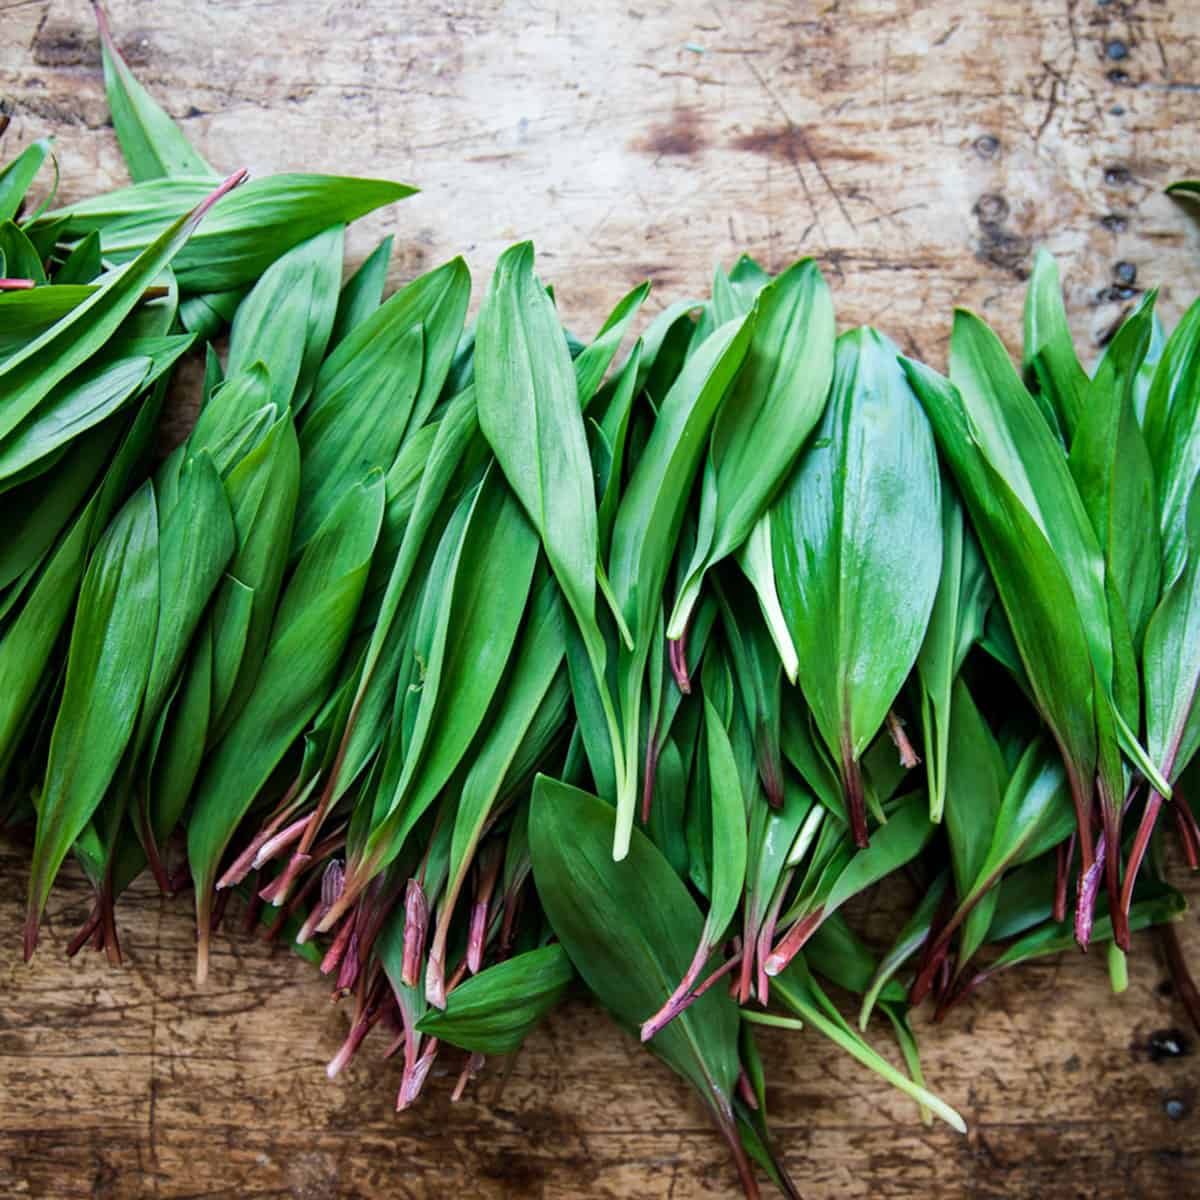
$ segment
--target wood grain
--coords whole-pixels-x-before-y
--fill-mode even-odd
[[[1198,171],[1200,7],[1183,0],[1053,3],[843,0],[817,5],[479,2],[112,0],[111,16],[130,61],[216,166],[374,173],[420,184],[423,193],[354,230],[351,254],[360,258],[383,232],[398,233],[394,283],[463,251],[480,281],[509,242],[531,236],[569,322],[586,334],[638,279],[656,281],[655,304],[705,289],[713,264],[749,250],[774,269],[813,253],[831,280],[842,324],[876,321],[910,352],[942,364],[953,304],[978,308],[1017,347],[1024,277],[1037,244],[1061,256],[1074,331],[1093,352],[1141,289],[1158,283],[1169,322],[1200,289],[1200,225],[1160,191],[1171,178]],[[441,1076],[415,1113],[392,1113],[398,1072],[372,1044],[336,1083],[323,1076],[347,1024],[308,965],[249,939],[219,938],[209,987],[192,986],[190,914],[139,885],[119,912],[127,967],[59,956],[88,902],[81,880],[68,872],[33,967],[17,961],[26,859],[11,840],[0,851],[0,1196],[73,1197],[672,1197],[733,1193],[725,1153],[685,1089],[584,1002],[571,1005],[531,1038],[499,1097],[493,1071],[456,1107]],[[1000,978],[942,1028],[921,1030],[928,1080],[968,1118],[968,1137],[919,1125],[911,1106],[811,1034],[768,1040],[772,1109],[789,1164],[806,1197],[1186,1197],[1200,1195],[1196,1056],[1151,1062],[1149,1035],[1185,1023],[1151,938],[1137,937],[1130,992],[1113,999],[1100,958],[1071,955]],[[97,46],[86,3],[0,0],[0,88],[14,115],[3,153],[53,132],[69,199],[126,181],[105,110]],[[1200,961],[1200,924],[1188,914],[1183,942]],[[867,926],[878,935],[889,914],[875,912]]]

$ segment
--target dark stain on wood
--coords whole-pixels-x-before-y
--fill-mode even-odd
[[[815,132],[790,123],[782,126],[757,128],[734,139],[733,144],[736,149],[790,163],[833,159],[851,162],[877,162],[878,156],[875,152],[819,136]]]
[[[99,67],[101,60],[99,43],[94,34],[74,25],[47,24],[37,33],[32,46],[33,61],[40,66],[58,68],[74,66]]]
[[[634,142],[633,147],[636,151],[654,157],[690,157],[700,153],[708,146],[708,140],[702,127],[700,115],[695,109],[679,106],[674,109],[670,121],[652,125],[645,135]]]

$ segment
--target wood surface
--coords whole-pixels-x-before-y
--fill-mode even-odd
[[[653,307],[706,288],[713,264],[748,250],[776,270],[805,253],[817,256],[833,287],[842,324],[873,321],[934,366],[943,363],[953,304],[980,309],[1016,349],[1025,276],[1034,246],[1047,244],[1063,261],[1072,324],[1084,347],[1097,350],[1138,289],[1157,284],[1169,323],[1200,288],[1200,223],[1161,191],[1172,178],[1200,172],[1200,6],[1189,0],[1032,2],[607,3],[351,0],[112,0],[111,17],[130,62],[216,166],[376,173],[421,185],[422,194],[360,224],[350,239],[357,258],[385,231],[398,234],[394,283],[462,251],[481,282],[505,244],[530,236],[570,324],[589,334],[621,293],[645,276],[658,285]],[[443,1074],[414,1113],[392,1113],[399,1073],[372,1044],[335,1083],[323,1076],[347,1023],[307,964],[234,933],[218,938],[209,986],[193,986],[190,908],[139,885],[119,909],[126,967],[61,954],[89,903],[82,880],[67,869],[33,966],[18,962],[27,852],[13,839],[0,844],[0,1197],[132,1197],[693,1197],[734,1194],[726,1153],[685,1088],[586,1004],[575,1002],[531,1038],[500,1094],[494,1068],[454,1107]],[[938,1029],[920,1023],[927,1079],[970,1123],[967,1137],[920,1125],[912,1106],[810,1033],[766,1040],[775,1126],[805,1197],[1188,1197],[1200,1195],[1197,1057],[1151,1060],[1151,1034],[1186,1026],[1152,937],[1138,936],[1126,996],[1111,997],[1101,955],[1068,955],[1001,977]],[[56,135],[66,199],[126,182],[107,116],[90,7],[81,0],[0,0],[0,95],[15,117],[2,148],[6,157],[35,136]],[[1200,925],[1193,911],[1180,932],[1200,963]],[[878,937],[895,918],[879,908],[865,926]]]

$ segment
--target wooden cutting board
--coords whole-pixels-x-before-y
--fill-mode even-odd
[[[570,325],[587,335],[626,289],[647,276],[657,284],[652,306],[706,289],[713,265],[748,250],[775,271],[805,253],[817,257],[833,286],[841,323],[876,322],[912,353],[943,366],[953,304],[973,306],[1017,349],[1024,277],[1037,244],[1061,256],[1075,334],[1094,351],[1142,287],[1161,284],[1161,313],[1171,323],[1200,288],[1200,223],[1161,193],[1171,178],[1200,172],[1200,7],[1183,0],[1054,3],[846,0],[818,3],[489,2],[112,0],[111,18],[131,63],[216,166],[380,174],[421,185],[422,194],[355,227],[350,250],[360,258],[383,232],[397,233],[396,284],[460,251],[481,283],[504,245],[531,236]],[[209,986],[194,987],[189,906],[139,886],[118,911],[126,966],[61,955],[89,903],[81,878],[68,868],[32,968],[18,962],[25,852],[15,839],[0,844],[0,1196],[123,1197],[693,1197],[734,1194],[735,1180],[699,1106],[676,1080],[584,1003],[571,1004],[531,1038],[501,1090],[496,1066],[455,1106],[443,1074],[414,1113],[392,1112],[400,1071],[372,1043],[335,1083],[323,1076],[347,1024],[310,966],[233,932],[218,939]],[[1200,1195],[1200,1058],[1152,1056],[1153,1034],[1188,1029],[1152,936],[1138,936],[1127,995],[1111,997],[1101,955],[1066,955],[999,978],[941,1028],[920,1027],[927,1078],[969,1121],[968,1137],[920,1125],[912,1106],[811,1033],[766,1039],[774,1124],[805,1197],[1188,1197]],[[15,110],[3,154],[54,133],[68,199],[127,182],[108,120],[89,7],[80,0],[0,0],[0,92]],[[881,907],[863,915],[867,935],[882,938],[896,918]],[[1189,913],[1181,937],[1200,965],[1200,923]]]

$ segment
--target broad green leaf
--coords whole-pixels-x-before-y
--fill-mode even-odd
[[[487,823],[507,781],[514,762],[560,675],[565,645],[565,621],[560,593],[549,575],[534,590],[525,627],[515,652],[497,715],[473,753],[471,765],[462,784],[450,852],[449,883],[443,907],[444,913],[430,947],[427,992],[430,1003],[442,1008],[444,955],[450,916]]]
[[[254,449],[245,455],[224,480],[237,534],[237,549],[228,569],[230,578],[218,591],[217,604],[225,603],[221,594],[232,588],[251,590],[251,616],[247,628],[214,626],[214,659],[223,677],[234,676],[227,703],[214,713],[214,734],[223,733],[235,719],[251,693],[263,659],[287,560],[300,474],[299,449],[290,412],[284,412]]]
[[[576,379],[578,403],[581,411],[586,412],[619,348],[630,325],[650,291],[649,282],[639,285],[621,299],[605,321],[595,339],[575,359],[573,365]]]
[[[871,329],[859,329],[839,338],[830,400],[816,434],[772,512],[773,549],[780,600],[798,656],[800,685],[827,748],[839,765],[856,842],[866,845],[867,833],[859,759],[879,731],[920,650],[938,586],[942,556],[940,483],[930,427],[896,360],[896,346]]]
[[[348,361],[348,370],[327,375],[324,368],[312,401],[298,427],[301,461],[301,484],[292,541],[292,554],[299,553],[315,534],[343,492],[370,470],[388,471],[397,455],[420,385],[424,346],[423,326],[415,324],[394,340],[381,333],[375,343],[380,357],[365,353]]]
[[[1104,554],[1106,579],[1116,589],[1126,613],[1134,650],[1139,649],[1147,620],[1159,596],[1160,552],[1154,474],[1149,451],[1134,413],[1133,392],[1138,372],[1150,341],[1155,293],[1151,292],[1122,326],[1110,344],[1086,392],[1084,406],[1079,415],[1069,457],[1070,468]],[[1138,707],[1135,694],[1124,715],[1136,725]],[[1115,644],[1117,636],[1117,620],[1110,615]]]
[[[0,708],[0,763],[10,758],[61,632],[72,609],[92,549],[129,490],[131,479],[141,468],[162,407],[160,394],[152,393],[125,434],[98,487],[38,569],[20,613],[11,621],[0,640],[0,695],[6,697]]]
[[[36,411],[0,442],[0,479],[6,479],[42,460],[115,413],[173,366],[175,362],[193,344],[190,335],[127,343],[123,357],[99,355],[70,376],[49,394]]]
[[[937,593],[916,665],[919,684],[931,821],[940,822],[944,808],[949,762],[954,684],[970,647],[982,637],[995,592],[973,533],[967,524],[961,502],[951,485],[942,481],[942,518],[943,560]]]
[[[0,261],[5,276],[31,280],[38,285],[46,284],[46,276],[38,251],[25,233],[12,221],[0,222]]]
[[[716,410],[745,358],[754,327],[750,317],[722,325],[691,357],[665,397],[644,452],[640,455],[614,521],[608,576],[615,599],[633,636],[633,648],[620,651],[618,665],[620,712],[624,733],[619,769],[614,857],[623,859],[633,822],[639,776],[640,705],[648,655],[673,551],[682,523],[689,493]]]
[[[417,1025],[419,1031],[468,1050],[489,1055],[514,1054],[532,1030],[562,999],[574,973],[569,959],[561,945],[553,944],[514,957],[466,980],[449,994],[444,1011],[430,1010]]]
[[[199,293],[223,293],[253,283],[287,250],[337,224],[346,224],[375,209],[414,194],[412,188],[389,181],[305,174],[282,174],[252,180],[234,196],[176,260],[174,265],[181,291],[190,296]],[[105,257],[119,264],[135,257],[161,236],[162,230],[199,202],[212,186],[208,178],[179,177],[147,181],[51,212],[43,220],[67,217],[67,235],[80,237],[99,229]]]
[[[297,413],[308,401],[330,338],[337,307],[344,249],[344,227],[339,224],[324,230],[291,248],[269,265],[238,307],[232,323],[226,372],[232,376],[261,362],[268,370],[271,383],[271,399],[281,411],[291,405]]]
[[[34,179],[49,155],[53,139],[44,137],[33,142],[16,157],[0,168],[0,221],[14,219]]]
[[[0,364],[0,438],[7,435],[32,413],[53,389],[108,341],[120,324],[140,300],[144,289],[180,251],[208,211],[223,195],[238,184],[243,176],[236,174],[173,223],[143,249],[124,270],[111,273],[104,284],[23,349]]]
[[[210,755],[197,784],[195,806],[188,828],[188,856],[196,889],[198,925],[201,938],[200,972],[205,969],[209,906],[219,863],[230,838],[270,775],[324,701],[353,626],[382,518],[384,495],[382,475],[377,474],[348,491],[302,557],[281,598],[260,672],[244,707]]]
[[[1058,422],[1073,440],[1085,402],[1090,380],[1076,357],[1063,303],[1057,264],[1051,253],[1039,248],[1035,258],[1025,300],[1023,366],[1030,386],[1036,384],[1048,395]]]
[[[1000,748],[964,681],[960,679],[954,685],[951,712],[945,819],[956,891],[960,899],[968,894],[988,856],[1008,782],[1008,774]]]
[[[1142,657],[1145,699],[1146,747],[1153,761],[1169,782],[1174,782],[1191,761],[1200,743],[1200,706],[1196,705],[1200,688],[1200,483],[1193,487],[1187,522],[1187,556],[1182,570],[1165,591],[1147,626]]]
[[[805,259],[791,267],[760,292],[756,303],[754,333],[743,365],[714,422],[702,486],[697,543],[667,628],[667,637],[678,640],[684,634],[707,571],[742,545],[791,470],[801,447],[820,417],[834,369],[834,311],[829,289],[812,259]]]
[[[427,608],[430,620],[428,641],[418,631],[417,644],[426,643],[421,688],[401,773],[393,789],[381,789],[384,816],[369,838],[353,881],[361,887],[399,852],[403,841],[445,785],[480,728],[510,658],[529,594],[538,551],[537,534],[498,471],[491,467],[476,491],[464,499],[468,519],[449,560],[445,585]],[[342,900],[352,893],[349,879]]]
[[[130,175],[135,182],[177,175],[212,176],[216,173],[192,147],[176,123],[154,100],[133,75],[113,41],[105,12],[100,3],[93,5],[99,31],[107,97],[113,125]]]
[[[236,548],[235,528],[225,490],[210,456],[204,451],[184,464],[176,503],[170,511],[159,510],[159,613],[153,654],[135,742],[138,752],[144,746],[175,684],[192,638]]]
[[[1144,435],[1155,469],[1161,518],[1164,590],[1176,580],[1186,555],[1187,506],[1200,470],[1200,300],[1195,301],[1187,311],[1166,343],[1152,380],[1144,418]]]
[[[612,808],[602,800],[539,775],[534,788],[529,827],[534,877],[541,903],[554,930],[587,986],[620,1025],[631,1032],[666,1001],[675,982],[684,975],[701,934],[702,919],[685,887],[647,838],[634,830],[626,863],[614,863],[611,856]],[[727,1125],[730,1121],[732,1096],[738,1073],[738,1011],[722,987],[710,989],[652,1040],[650,1049],[697,1088],[702,1098]]]
[[[382,303],[394,237],[388,234],[341,288],[333,329],[329,341],[330,350],[335,347],[355,328],[371,315]]]
[[[69,652],[63,696],[52,737],[44,787],[38,806],[38,824],[32,861],[25,943],[26,959],[33,951],[40,917],[58,869],[74,841],[88,823],[112,781],[134,727],[149,671],[159,604],[158,530],[153,488],[145,483],[123,508],[97,544],[82,583]]]
[[[550,565],[582,635],[602,696],[607,688],[604,673],[605,645],[596,619],[595,600],[598,565],[598,529],[592,471],[574,371],[552,302],[533,273],[533,246],[524,242],[506,251],[499,261],[481,310],[476,335],[476,376],[479,424],[508,480],[541,537]]]

